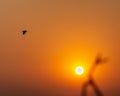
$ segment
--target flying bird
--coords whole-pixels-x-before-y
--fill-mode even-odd
[[[26,34],[27,30],[23,30],[22,33],[24,36]]]

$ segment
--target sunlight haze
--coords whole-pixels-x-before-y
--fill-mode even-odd
[[[0,92],[0,96],[3,96],[3,92],[7,96],[11,94],[16,94],[27,92],[26,94],[34,94],[31,96],[35,96],[35,94],[39,94],[39,96],[80,96],[81,87],[93,63],[97,53],[100,52],[105,56],[109,58],[108,62],[104,64],[99,66],[95,72],[94,77],[95,81],[105,95],[106,96],[119,96],[120,94],[119,90],[120,86],[120,79],[119,75],[120,69],[119,59],[120,55],[120,0],[97,0],[99,1],[91,0],[1,0],[0,3],[0,59],[0,89],[2,89],[2,92]],[[75,70],[76,66],[80,66],[81,63],[85,71],[83,77],[75,74]],[[23,36],[22,34],[22,30],[27,30],[28,32]],[[11,95],[14,96],[19,96],[17,95]]]

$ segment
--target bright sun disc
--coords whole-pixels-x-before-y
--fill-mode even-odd
[[[77,72],[75,73],[79,75],[83,74],[84,70],[83,67],[79,66],[78,66],[75,71]]]

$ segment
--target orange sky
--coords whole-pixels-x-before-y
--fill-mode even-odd
[[[120,94],[119,89],[120,85],[120,81],[119,72],[120,66],[119,62],[120,62],[119,56],[120,50],[120,37],[119,39],[120,33],[120,5],[120,0],[101,0],[97,1],[93,0],[2,0],[0,3],[0,51],[0,87],[7,93],[11,92],[15,89],[17,90],[16,93],[24,88],[26,90],[33,90],[30,92],[37,90],[41,95],[48,96],[79,96],[82,82],[84,81],[84,77],[75,75],[74,70],[75,66],[82,64],[85,68],[86,75],[95,57],[98,52],[102,52],[104,55],[109,57],[109,62],[103,65],[99,66],[94,75],[95,80],[106,96],[119,96]],[[28,33],[23,37],[20,30],[27,29]]]

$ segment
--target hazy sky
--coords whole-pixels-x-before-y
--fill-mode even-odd
[[[119,96],[120,94],[119,90],[120,86],[120,79],[119,74],[120,66],[119,62],[120,62],[120,25],[120,0],[1,0],[0,3],[0,95],[6,94],[6,96],[10,96],[10,94],[17,96],[21,93],[28,92],[25,94],[30,94],[33,96],[35,96],[35,92],[39,96],[80,96],[81,89],[81,85],[82,85],[86,76],[77,76],[74,72],[74,68],[78,65],[82,64],[85,68],[86,75],[95,57],[98,52],[102,52],[104,55],[109,57],[109,62],[103,65],[99,66],[94,75],[95,80],[100,88],[106,96]],[[21,31],[26,28],[29,32],[24,36],[22,36]]]

